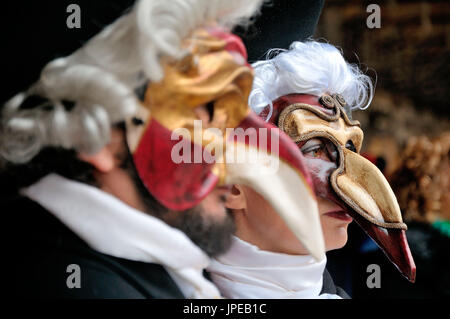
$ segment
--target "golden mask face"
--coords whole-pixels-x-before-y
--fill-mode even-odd
[[[245,64],[245,60],[237,61],[239,57],[226,49],[226,42],[213,36],[204,30],[199,30],[186,42],[185,46],[190,48],[191,54],[178,63],[168,64],[165,69],[165,76],[162,82],[151,84],[147,91],[145,105],[151,112],[153,117],[170,130],[181,128],[193,129],[194,120],[199,119],[195,111],[197,107],[211,103],[214,113],[209,123],[203,123],[204,128],[213,127],[221,129],[236,127],[249,112],[246,98],[250,92],[253,79],[252,70]]]
[[[320,137],[332,142],[338,153],[336,161],[337,168],[330,176],[330,182],[333,189],[344,202],[359,214],[373,224],[386,228],[392,228],[407,229],[402,220],[401,213],[395,196],[387,181],[377,167],[359,154],[362,145],[363,135],[359,122],[350,120],[344,111],[345,101],[340,95],[331,96],[325,95],[320,98],[320,105],[312,105],[304,103],[294,103],[286,107],[281,113],[278,120],[278,126],[290,136],[297,143],[316,137]]]
[[[403,222],[398,203],[392,190],[383,175],[376,166],[359,154],[363,138],[363,134],[359,122],[349,119],[345,112],[346,103],[342,96],[326,94],[320,97],[303,94],[290,94],[279,98],[273,102],[273,113],[269,120],[290,136],[304,152],[308,154],[305,161],[312,178],[316,196],[330,199],[348,212],[363,229],[380,247],[392,262],[409,281],[414,282],[416,269],[415,264],[408,246],[405,231],[407,227]]]
[[[137,170],[148,189],[165,205],[173,209],[186,209],[210,192],[217,182],[222,183],[225,178],[225,166],[213,163],[197,163],[204,158],[194,158],[194,154],[203,153],[203,149],[207,144],[212,150],[215,144],[223,145],[226,128],[235,128],[248,114],[247,97],[250,91],[253,79],[253,72],[246,62],[246,51],[240,39],[228,33],[218,30],[198,29],[190,38],[186,39],[183,46],[188,53],[186,57],[178,61],[164,60],[164,77],[160,82],[148,84],[143,104],[136,115],[141,125],[134,125],[132,118],[127,123],[127,138],[129,147],[134,156]],[[181,138],[192,146],[192,165],[184,165],[190,169],[184,170],[174,163],[171,151]],[[179,194],[170,189],[171,184],[178,184]],[[208,113],[208,118],[202,117],[201,112]],[[223,154],[213,154],[217,158]],[[205,132],[209,128],[216,129]],[[153,163],[150,168],[148,163]],[[191,172],[191,177],[186,171]]]

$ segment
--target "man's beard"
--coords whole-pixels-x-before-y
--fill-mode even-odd
[[[201,205],[195,207],[177,214],[176,218],[163,218],[168,224],[183,231],[191,240],[207,254],[211,257],[217,256],[227,251],[231,244],[232,235],[235,233],[235,225],[231,210],[227,209],[223,220],[218,221],[217,218],[207,215]]]
[[[220,220],[207,214],[201,204],[187,210],[180,212],[171,211],[157,201],[149,192],[139,177],[133,163],[131,154],[129,154],[120,166],[127,171],[132,178],[140,197],[146,209],[146,213],[161,219],[171,226],[183,231],[198,247],[211,257],[217,256],[227,251],[231,244],[232,235],[235,233],[235,223],[230,209],[224,208],[226,211],[224,218]]]

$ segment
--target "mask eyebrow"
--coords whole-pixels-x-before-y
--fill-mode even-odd
[[[301,146],[299,145],[298,145],[300,150],[303,152],[306,152],[315,147],[320,146],[318,145],[323,145],[323,142],[318,138],[311,138],[311,139],[304,141]],[[316,140],[315,144],[314,141],[314,140]]]

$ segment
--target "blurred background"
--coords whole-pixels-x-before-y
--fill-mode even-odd
[[[417,282],[412,284],[402,277],[377,247],[354,222],[349,226],[349,243],[342,249],[328,253],[328,266],[337,284],[344,288],[353,298],[397,298],[450,297],[450,171],[449,156],[450,134],[449,90],[450,64],[450,2],[446,0],[424,1],[410,0],[273,0],[264,9],[254,24],[245,29],[235,30],[243,38],[249,50],[250,63],[262,58],[269,48],[287,48],[292,41],[304,39],[314,33],[314,39],[323,39],[341,48],[348,62],[357,64],[377,82],[374,101],[367,110],[354,112],[354,118],[360,121],[365,133],[363,154],[382,170],[392,185],[409,228],[407,235],[417,267]],[[2,40],[4,48],[1,61],[4,78],[8,79],[0,92],[0,100],[5,101],[18,91],[27,87],[35,81],[45,63],[55,58],[72,52],[118,16],[134,0],[60,1],[6,2],[0,26],[4,33]],[[81,4],[83,8],[83,28],[78,30],[56,27],[66,22],[65,8],[72,2]],[[381,288],[369,289],[366,284],[367,268],[371,263],[381,266]],[[380,5],[381,27],[372,29],[367,27],[366,21],[370,14],[366,10],[371,3]],[[33,12],[47,12],[43,16]],[[19,25],[17,21],[28,21]]]
[[[338,284],[355,298],[397,298],[450,297],[450,168],[449,157],[450,135],[449,83],[450,71],[450,4],[448,0],[425,1],[402,0],[369,1],[351,0],[326,0],[313,38],[322,38],[341,48],[347,60],[358,65],[377,81],[375,97],[368,110],[354,112],[354,118],[360,121],[365,134],[363,154],[379,167],[388,179],[397,196],[404,219],[408,226],[407,236],[417,268],[417,280],[415,284],[410,283],[400,275],[371,240],[353,222],[349,228],[349,241],[346,248],[328,253],[330,271]],[[368,264],[378,264],[381,268],[381,288],[369,289],[366,284]],[[366,20],[371,13],[365,10],[370,3],[379,4],[381,16],[381,28],[370,29],[366,25]]]

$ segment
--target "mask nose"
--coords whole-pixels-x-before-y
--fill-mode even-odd
[[[387,228],[406,229],[406,225],[403,223],[400,209],[395,196],[389,184],[379,169],[368,160],[356,153],[343,148],[343,164],[332,176],[331,181],[334,189],[343,199],[347,204],[364,217],[376,225]]]
[[[416,269],[407,241],[405,231],[407,228],[403,222],[400,210],[395,196],[389,184],[379,169],[368,160],[356,153],[343,148],[343,163],[341,163],[340,168],[333,173],[331,177],[331,183],[333,188],[336,193],[351,209],[350,213],[355,220],[363,229],[378,245],[404,276],[412,282],[414,282]]]

